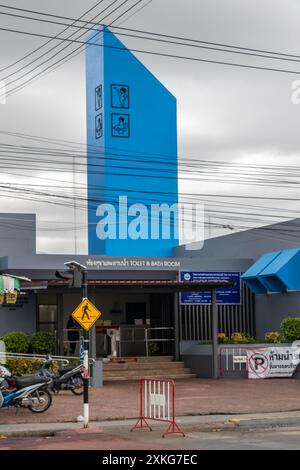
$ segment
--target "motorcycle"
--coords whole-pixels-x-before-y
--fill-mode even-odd
[[[50,382],[49,379],[39,376],[31,375],[16,377],[13,376],[4,365],[0,365],[0,408],[6,408],[11,406],[27,408],[34,413],[42,413],[49,409],[52,403],[52,397],[47,388]]]
[[[83,395],[83,381],[82,374],[84,370],[83,364],[78,365],[74,368],[65,368],[59,369],[59,374],[57,377],[51,370],[51,366],[53,361],[51,355],[48,355],[37,373],[45,378],[52,380],[50,387],[54,393],[58,393],[62,390],[70,390],[73,394],[78,396]]]

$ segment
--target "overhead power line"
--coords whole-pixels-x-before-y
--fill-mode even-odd
[[[48,42],[48,43],[54,41],[59,38],[61,39],[63,43],[68,42],[60,50],[56,50],[63,44],[57,44],[53,47],[49,49],[44,53],[33,60],[24,66],[20,68],[6,76],[1,79],[5,81],[12,76],[17,74],[27,68],[36,63],[38,63],[38,65],[28,71],[20,77],[7,83],[6,84],[6,88],[10,86],[14,82],[18,81],[32,73],[39,68],[44,65],[48,63],[53,59],[58,57],[58,55],[62,53],[67,49],[69,49],[72,45],[72,43],[65,41],[72,39],[80,39],[86,33],[85,26],[78,26],[80,31],[73,32],[66,37],[60,38],[60,34],[62,34],[69,29],[69,25],[63,31]],[[95,16],[92,19],[92,21],[99,18],[103,14],[120,0],[113,0],[102,10]],[[104,16],[101,17],[100,21],[104,20],[128,2],[130,0],[124,0],[121,4],[117,5],[114,9]],[[39,61],[53,51],[56,51],[52,56],[47,58],[44,62],[39,63]],[[75,35],[81,31],[83,32],[79,36],[74,38]],[[84,25],[88,24],[88,21],[83,21]],[[76,23],[75,19],[72,27],[74,27]],[[98,5],[97,3],[95,7]]]
[[[25,76],[31,73],[38,68],[51,60],[56,57],[61,53],[73,45],[69,43],[65,46],[63,46],[59,51],[58,48],[63,44],[59,43],[48,49],[46,51],[23,66],[5,76],[2,77],[2,80],[5,81],[30,67],[30,66],[34,64],[39,64],[34,68],[32,68],[26,72],[23,76],[13,81],[8,82],[7,85],[8,86],[13,83],[17,80],[21,80]],[[61,37],[62,34],[67,31],[71,28],[75,27],[76,21],[75,19],[73,24],[69,25],[52,39],[48,40],[45,44],[49,44],[53,42],[58,38],[65,39],[70,39],[74,37],[79,31],[73,32],[66,37]],[[119,0],[114,0],[104,9],[96,15],[93,19],[104,13],[108,9]],[[47,58],[43,63],[39,61],[55,50],[56,52],[52,56]],[[82,31],[85,27],[83,26],[77,26]],[[83,36],[83,34],[77,37],[79,38]],[[93,9],[99,4],[98,2]],[[89,24],[86,20],[85,24]],[[88,13],[87,11],[83,16]],[[92,9],[88,10],[91,11]]]
[[[180,59],[185,60],[202,62],[244,68],[269,71],[292,74],[299,74],[300,72],[298,71],[283,69],[272,67],[266,67],[262,66],[245,64],[214,60],[193,57],[183,56],[176,54],[172,54],[131,48],[130,50],[133,52]],[[62,39],[47,35],[43,35],[22,30],[15,30],[8,28],[0,28],[0,30],[8,31],[28,35],[33,35],[64,42],[77,43],[84,45],[102,47],[104,46],[92,42],[91,40],[87,41],[81,41],[77,39],[72,40],[67,38]],[[29,82],[36,78],[60,62],[65,60],[65,58],[59,61],[55,64],[52,64],[43,71],[32,77],[28,81],[9,91],[7,95],[10,95],[22,88]],[[103,47],[108,47],[114,49],[127,50],[127,48],[106,45]],[[271,59],[278,58],[272,56],[264,56]],[[296,59],[281,58],[284,60],[294,60]],[[23,79],[23,75],[21,78],[15,80]],[[71,55],[75,52],[73,51]]]
[[[104,45],[94,42],[88,41],[84,41],[65,39],[56,38],[49,35],[36,33],[8,28],[1,27],[0,30],[14,33],[19,34],[39,37],[48,38],[52,38],[58,41],[65,41],[73,43],[77,43],[82,45],[95,46],[101,48],[107,48],[116,50],[127,51],[149,55],[157,56],[162,57],[173,58],[183,60],[222,65],[247,69],[269,71],[282,73],[295,75],[299,75],[300,71],[296,70],[280,69],[281,68],[259,66],[243,64],[231,62],[214,60],[210,59],[206,59],[195,57],[184,56],[175,54],[171,54],[146,50],[141,49],[121,47],[108,45]],[[8,95],[11,93],[10,91]]]
[[[50,71],[54,70],[67,62],[78,55],[81,54],[84,49],[85,48],[81,45],[57,61],[49,65],[43,70],[31,77],[23,83],[10,90],[6,95],[7,96],[14,94],[25,87],[33,81],[41,76],[43,76]],[[121,18],[138,5],[144,0],[139,0],[129,7],[116,18],[108,23],[108,26],[112,26],[117,20]],[[56,58],[57,54],[54,54],[45,61],[40,64],[29,71],[26,72],[23,76],[18,78],[18,80],[27,76],[33,73],[37,69],[50,62],[51,60]],[[103,21],[114,13],[128,3],[129,0],[124,0],[111,11],[110,11],[103,17],[101,17],[100,21]],[[62,39],[62,42],[68,42],[58,53],[60,54],[73,44],[63,39],[67,39],[70,40],[77,32],[73,33],[67,38]],[[92,18],[92,21],[99,18],[97,17],[106,11],[115,4],[119,0],[114,0],[99,14]],[[76,39],[82,38],[86,31],[83,31]],[[12,82],[6,84],[6,90]],[[96,35],[92,37],[93,39]],[[50,51],[54,49],[53,47]],[[82,27],[79,29],[83,29]],[[19,72],[20,70],[16,71]]]
[[[241,49],[227,49],[223,47],[216,47],[200,44],[195,39],[195,43],[189,42],[185,42],[177,40],[163,39],[151,36],[151,37],[144,36],[140,34],[131,34],[118,31],[117,34],[121,36],[166,44],[176,45],[219,52],[223,52],[232,54],[277,60],[279,60],[300,63],[300,56],[298,55],[274,53],[273,52],[267,53],[262,51],[258,53],[250,50],[248,51]],[[46,23],[65,26],[91,31],[99,31],[99,24],[93,23],[96,27],[88,26],[82,26],[54,21],[15,14],[2,12],[0,10],[0,15],[6,15],[14,17]],[[111,31],[107,30],[106,34],[113,34]],[[91,25],[90,21],[85,24]],[[8,78],[8,75],[4,80]]]
[[[16,61],[5,67],[1,69],[0,68],[0,73],[11,68],[25,60],[29,57],[33,55],[45,47],[53,41],[53,39],[50,39],[37,48],[31,51]],[[85,16],[98,6],[106,0],[101,0],[98,2],[91,8],[82,14],[78,19],[74,19],[72,24],[59,33],[56,37],[58,37],[65,32],[71,27],[75,25],[78,21],[82,20]],[[8,6],[6,5],[0,5],[2,7],[12,10],[12,9],[18,11],[28,11],[26,10]],[[39,13],[40,15],[43,13]],[[10,75],[6,77],[8,78]],[[3,14],[2,11],[1,14]],[[32,12],[34,11],[29,11]]]
[[[252,176],[256,174],[260,177],[265,175],[282,177],[287,176],[297,176],[300,166],[292,166],[269,164],[229,162],[210,160],[205,159],[201,156],[188,157],[173,155],[166,155],[158,153],[147,152],[110,147],[96,146],[88,146],[89,163],[96,167],[98,162],[103,162],[104,157],[106,162],[112,166],[113,162],[121,162],[122,166],[125,164],[134,163],[134,168],[140,168],[136,163],[142,163],[141,169],[147,169],[149,164],[151,169],[159,169],[171,171],[177,170],[177,166],[181,169],[190,169],[195,172],[200,168],[203,175],[205,171],[211,170],[222,176],[228,172],[231,175],[245,175]],[[87,156],[80,148],[85,146],[77,142],[61,140],[51,139],[30,135],[0,131],[0,134],[16,137],[27,140],[46,143],[53,147],[20,145],[6,143],[0,144],[0,151],[8,157],[16,155],[28,155],[36,157],[33,161],[39,156],[60,157],[59,160],[50,161],[50,163],[67,164],[72,158],[72,164],[74,159],[85,165]],[[63,147],[56,148],[57,145],[63,145]]]
[[[173,163],[175,158],[179,163],[186,162],[190,164],[195,164],[197,167],[202,164],[209,165],[213,165],[220,168],[225,167],[229,167],[243,168],[244,170],[253,168],[260,172],[265,169],[275,169],[286,172],[289,171],[293,172],[300,168],[296,166],[279,165],[255,163],[253,164],[249,163],[216,161],[209,159],[204,159],[202,155],[188,157],[184,155],[180,154],[179,155],[149,152],[144,151],[140,149],[133,149],[129,150],[125,148],[119,147],[103,146],[99,144],[93,145],[77,141],[73,141],[29,134],[0,130],[0,134],[10,137],[36,142],[53,145],[63,146],[57,149],[51,146],[50,150],[57,151],[62,151],[62,154],[66,154],[65,147],[71,152],[73,157],[75,151],[77,156],[80,150],[84,152],[79,154],[82,158],[86,158],[86,150],[88,150],[90,156],[105,152],[105,155],[126,156],[136,159],[141,157],[145,162],[145,157],[148,157],[150,162],[164,162],[169,165]],[[21,146],[22,148],[32,150],[45,151],[50,148],[43,147]],[[18,147],[14,143],[14,148]],[[175,161],[174,165],[177,165],[177,161]]]
[[[140,33],[155,36],[166,38],[179,40],[194,43],[210,45],[224,47],[228,48],[237,49],[244,51],[256,52],[264,54],[268,54],[284,56],[296,58],[300,58],[300,55],[297,55],[285,52],[274,51],[266,49],[261,49],[246,47],[224,43],[201,40],[193,38],[175,35],[169,35],[151,31],[120,27],[120,26],[111,25],[111,28],[121,31],[129,31],[135,33]],[[75,21],[81,23],[86,23],[86,21],[67,16],[56,15],[48,13],[32,10],[23,9],[0,4],[0,7],[7,8],[7,9],[21,11],[49,17],[71,21]],[[98,23],[94,23],[93,21],[89,21],[88,24],[97,27],[101,26],[103,27],[108,25]],[[142,8],[145,8],[145,4]]]

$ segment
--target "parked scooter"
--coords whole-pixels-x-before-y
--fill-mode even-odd
[[[38,373],[44,377],[51,380],[50,388],[52,389],[54,393],[58,393],[62,390],[69,390],[75,395],[79,396],[83,394],[83,380],[82,375],[84,368],[83,364],[78,365],[74,368],[64,368],[59,370],[59,375],[57,376],[52,372],[51,367],[53,361],[51,355],[47,355],[44,363],[40,368]]]
[[[5,408],[11,406],[27,408],[34,413],[43,413],[52,405],[52,397],[47,388],[49,386],[50,380],[44,377],[34,375],[30,375],[18,377],[13,377],[6,367],[0,365],[0,408]]]

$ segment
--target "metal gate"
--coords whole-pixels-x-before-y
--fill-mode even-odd
[[[245,284],[242,288],[242,298],[241,305],[218,305],[219,332],[229,336],[236,331],[247,333],[252,336],[255,336],[255,305],[254,296]],[[211,305],[182,305],[180,308],[180,341],[211,341]]]

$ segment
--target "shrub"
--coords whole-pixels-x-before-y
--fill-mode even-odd
[[[12,374],[17,376],[27,374],[33,374],[37,372],[40,367],[43,363],[43,359],[6,359],[6,365]],[[59,367],[57,362],[53,361],[51,369],[56,374],[58,374]]]
[[[249,335],[245,333],[238,332],[235,332],[231,335],[230,339],[234,344],[247,343],[251,343],[255,342],[254,338]]]
[[[40,360],[20,359],[6,359],[6,364],[8,368],[13,375],[34,374],[38,369],[42,363],[44,361]]]
[[[285,338],[288,342],[292,342],[300,339],[300,318],[298,317],[290,317],[282,320],[281,324],[281,328],[284,334]]]
[[[282,338],[280,333],[278,332],[266,332],[265,337],[265,341],[268,343],[278,343],[282,342]]]
[[[29,340],[28,336],[24,333],[20,332],[11,332],[7,334],[3,337],[3,338],[7,352],[16,353],[26,353],[28,352],[29,344]]]
[[[221,344],[227,343],[229,340],[229,338],[223,333],[219,333],[218,336],[218,343]]]
[[[33,334],[30,339],[30,345],[33,353],[38,354],[45,354],[54,353],[55,351],[55,339],[53,334],[49,332],[45,332],[41,331]]]
[[[74,368],[78,366],[80,363],[81,365],[81,360],[78,358],[71,358],[73,359],[69,359],[69,363],[64,365],[61,364],[61,368]]]
[[[247,333],[244,333],[244,336],[248,343],[255,343],[256,341],[254,337]]]

